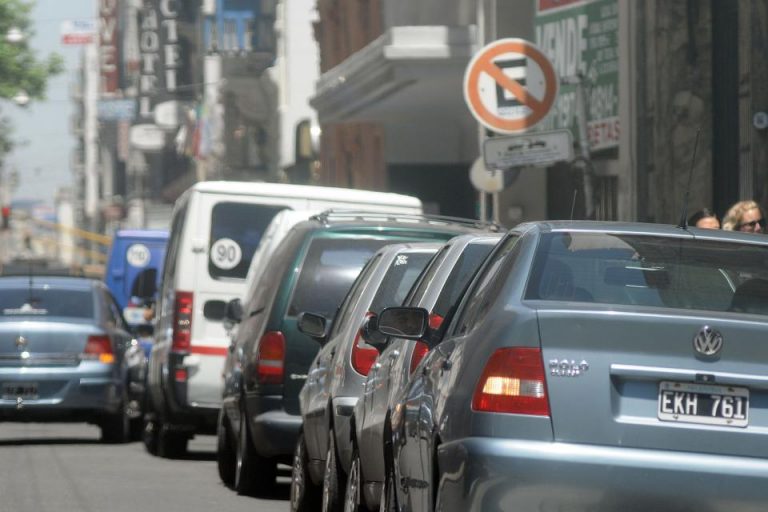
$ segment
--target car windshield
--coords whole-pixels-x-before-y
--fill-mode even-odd
[[[322,238],[313,240],[305,258],[300,272],[288,312],[288,316],[295,316],[304,311],[315,313],[331,318],[351,287],[362,268],[378,249],[389,242],[382,239]]]
[[[653,236],[574,232],[544,234],[537,250],[532,276],[526,290],[525,299],[583,302],[624,305],[768,314],[768,247],[754,244]]]
[[[55,289],[43,287],[29,287],[0,289],[0,318],[7,320],[22,317],[58,317],[81,318],[94,318],[93,293],[89,290]]]

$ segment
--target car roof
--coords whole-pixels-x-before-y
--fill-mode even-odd
[[[238,195],[275,195],[285,197],[324,199],[331,199],[343,202],[362,202],[386,205],[398,206],[421,207],[421,200],[412,196],[387,192],[379,192],[364,190],[333,187],[259,182],[215,181],[196,182],[190,189],[206,193],[220,193]]]
[[[541,232],[576,231],[603,233],[650,235],[670,237],[693,237],[704,239],[745,242],[757,244],[768,244],[768,238],[764,235],[722,230],[697,228],[689,227],[685,229],[674,225],[633,222],[607,221],[582,221],[550,220],[521,223],[510,231],[523,232],[534,230]]]
[[[405,214],[385,212],[374,212],[343,210],[328,210],[311,217],[306,221],[297,225],[305,228],[312,229],[324,228],[332,230],[336,229],[371,228],[408,230],[412,229],[425,230],[466,232],[497,231],[501,229],[499,225],[474,219],[423,214]]]
[[[102,285],[100,281],[94,279],[81,277],[53,276],[38,275],[26,276],[17,275],[19,276],[0,276],[0,288],[19,288],[28,287],[31,281],[33,287],[48,286],[61,289],[84,290],[89,290]]]
[[[164,240],[168,238],[169,234],[167,230],[150,230],[128,229],[121,229],[116,232],[114,238],[126,238],[149,239],[153,239]]]

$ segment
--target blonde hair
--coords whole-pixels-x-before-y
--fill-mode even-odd
[[[758,203],[753,200],[744,200],[736,203],[727,211],[723,219],[722,228],[724,230],[736,230],[738,225],[739,225],[744,214],[748,211],[755,209],[762,211]]]

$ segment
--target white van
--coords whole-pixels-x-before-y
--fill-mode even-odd
[[[418,198],[396,194],[336,188],[254,182],[199,182],[186,191],[176,202],[173,212],[155,324],[155,341],[150,358],[148,374],[149,404],[144,438],[148,451],[166,456],[177,455],[185,450],[188,439],[195,433],[214,433],[222,395],[222,367],[230,341],[222,324],[227,302],[244,295],[245,281],[253,255],[260,243],[264,231],[276,214],[284,209],[303,210],[345,209],[389,212],[399,214],[417,214],[423,211]]]

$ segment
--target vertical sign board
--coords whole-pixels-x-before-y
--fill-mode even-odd
[[[99,61],[101,82],[100,89],[101,95],[109,96],[114,94],[118,91],[119,85],[118,50],[118,0],[99,0]]]
[[[580,73],[588,80],[587,96],[587,127],[590,146],[593,151],[618,147],[620,130],[618,108],[619,104],[618,55],[618,0],[536,0],[535,32],[537,45],[552,61],[560,77],[574,77]],[[576,118],[577,86],[563,84],[551,115],[542,124],[542,129],[547,130],[565,128],[577,133]]]

